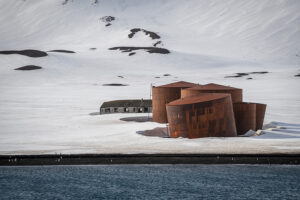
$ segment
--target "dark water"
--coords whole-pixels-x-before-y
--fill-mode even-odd
[[[24,199],[28,200],[33,199],[300,199],[300,166],[276,165],[163,165],[123,165],[111,166],[106,165],[104,166],[53,166],[21,167],[0,167],[0,199]]]

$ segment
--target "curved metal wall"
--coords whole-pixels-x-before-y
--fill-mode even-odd
[[[233,104],[234,115],[235,117],[236,127],[238,135],[240,135],[244,134],[251,129],[252,130],[256,130],[256,104],[254,103],[239,102]]]
[[[167,119],[166,104],[170,102],[180,98],[180,92],[181,88],[171,87],[152,87],[152,114],[153,112],[152,121],[154,122],[163,123],[167,123],[168,121]]]
[[[202,93],[224,93],[231,94],[232,102],[234,103],[238,102],[242,102],[243,98],[242,91],[242,89],[206,89],[194,87],[195,88],[191,88],[183,89],[181,91],[181,98],[192,97],[192,96],[196,96]]]
[[[181,137],[193,138],[206,137],[233,137],[237,135],[234,117],[232,103],[230,95],[226,94],[218,94],[222,97],[207,101],[197,102],[197,101],[186,104],[181,104],[181,101],[185,101],[189,99],[193,100],[193,97],[181,100],[167,104],[167,114],[168,118],[170,135],[172,138]]]
[[[267,106],[266,104],[262,104],[256,103],[256,130],[262,129],[265,115],[266,108]]]

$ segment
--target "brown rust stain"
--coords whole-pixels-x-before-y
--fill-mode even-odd
[[[256,104],[254,103],[238,102],[240,103],[234,103],[233,105],[235,118],[236,124],[237,132],[239,135],[244,134],[251,129],[252,130],[256,130]]]
[[[167,111],[169,124],[170,136],[173,137],[186,137],[190,138],[209,137],[233,137],[237,135],[236,132],[235,122],[232,108],[232,104],[230,95],[226,94],[219,94],[214,96],[214,98],[208,98],[208,96],[201,98],[207,101],[202,102],[200,97],[197,98],[193,97],[179,100],[167,104]],[[215,98],[218,96],[220,98]]]
[[[164,123],[168,123],[166,109],[166,104],[170,102],[180,98],[181,89],[195,86],[199,86],[199,85],[192,83],[181,81],[169,84],[156,87],[152,87],[152,104],[153,122]]]
[[[266,104],[262,104],[256,103],[256,130],[262,129],[265,115],[267,105]]]

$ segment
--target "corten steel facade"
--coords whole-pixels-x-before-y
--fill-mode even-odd
[[[251,129],[252,130],[256,130],[256,104],[254,103],[239,102],[233,104],[234,113],[236,125],[236,127],[238,135],[244,134]]]
[[[194,97],[190,97],[174,101],[167,104],[167,110],[169,126],[170,135],[172,138],[181,137],[193,138],[206,137],[232,137],[237,136],[234,116],[233,111],[232,103],[230,94],[204,94]]]
[[[243,98],[242,91],[242,89],[226,86],[210,83],[212,84],[200,85],[195,87],[184,89],[181,90],[181,98],[189,97],[193,96],[197,96],[198,94],[205,93],[226,93],[231,94],[232,101],[233,103],[238,102],[242,102]]]
[[[178,82],[156,87],[152,87],[152,99],[153,121],[161,123],[169,123],[170,137],[186,137],[190,138],[207,137],[219,137],[234,136],[244,134],[250,129],[255,130],[261,129],[263,124],[266,107],[266,104],[248,103],[243,102],[243,90],[238,88],[215,84],[198,85],[196,84],[185,82]]]
[[[262,129],[264,120],[265,113],[267,105],[266,104],[262,104],[256,103],[256,130]]]
[[[198,86],[200,86],[196,84],[187,82],[180,81],[182,82],[178,82],[160,86],[156,87],[152,87],[152,114],[153,112],[152,121],[154,122],[163,123],[168,123],[166,109],[166,104],[170,102],[180,98],[182,88],[186,88]]]

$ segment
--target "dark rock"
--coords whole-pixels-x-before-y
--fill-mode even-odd
[[[150,47],[111,47],[113,48],[109,48],[109,50],[119,50],[129,52],[137,50],[145,50],[149,53],[154,53],[167,54],[171,52],[169,50],[164,48]]]
[[[157,34],[153,32],[145,30],[143,30],[147,36],[148,34],[150,38],[151,37],[153,39],[160,39],[160,36]]]
[[[128,54],[130,55],[129,56],[135,55],[137,53],[133,52]]]
[[[105,17],[101,17],[100,20],[103,22],[109,23],[115,20],[115,17],[111,16],[103,16]]]
[[[108,84],[104,84],[101,86],[129,86],[126,84],[115,83],[112,83]]]
[[[90,50],[96,50],[98,48],[90,48]]]
[[[251,80],[254,79],[250,77],[248,78],[247,79],[247,80]]]
[[[14,69],[15,70],[24,70],[22,71],[33,70],[42,69],[42,67],[33,65],[29,65],[21,67]]]
[[[136,33],[140,31],[142,30],[139,28],[135,28],[130,30],[131,32],[131,33],[127,35],[129,36],[127,37],[132,38],[135,34]]]
[[[142,31],[147,35],[153,39],[160,39],[160,36],[154,32],[143,29],[138,28],[135,28],[130,30],[132,32],[129,34],[128,35],[129,38],[135,37],[134,36],[137,32]]]
[[[29,50],[22,50],[18,51],[14,50],[4,51],[0,51],[0,54],[8,55],[13,54],[17,54],[26,56],[31,57],[43,57],[49,55],[46,52],[37,50],[27,49]]]
[[[158,46],[156,45],[163,43],[160,41],[158,41],[152,45],[155,47]]]
[[[259,71],[255,72],[250,72],[250,74],[265,74],[270,72],[267,71]]]
[[[237,78],[245,76],[248,76],[250,74],[248,73],[235,73],[236,75],[229,76],[225,76],[225,78]]]
[[[107,23],[105,26],[107,27],[113,25],[111,23]]]
[[[165,74],[162,76],[171,76],[171,74]]]
[[[293,76],[297,77],[300,77],[300,73]]]
[[[68,50],[51,50],[47,52],[52,52],[65,53],[76,53],[76,52]]]
[[[226,76],[223,78],[238,78],[243,76],[238,75],[234,75],[232,76]]]
[[[235,73],[236,75],[229,76],[225,76],[225,78],[236,78],[240,77],[247,76],[250,74],[265,74],[270,72],[267,71],[257,71],[257,72],[243,73]]]
[[[124,53],[129,52],[131,52],[131,50],[123,50],[122,52]]]
[[[159,77],[154,77],[157,78],[161,78]]]
[[[118,77],[120,78],[124,78],[124,77],[119,75]]]
[[[62,5],[66,5],[67,4],[69,0],[64,0],[64,3],[63,1]]]
[[[250,74],[248,73],[236,73],[236,75],[241,76],[248,76]]]

